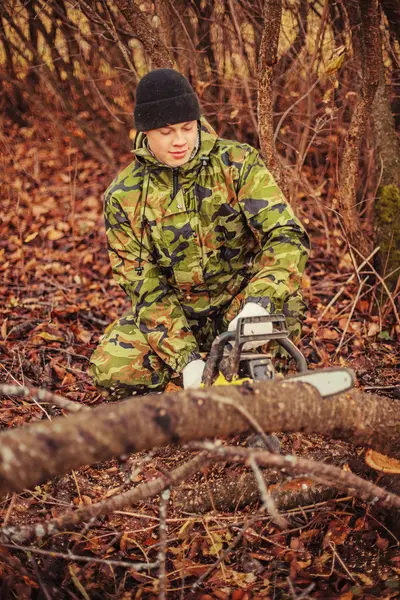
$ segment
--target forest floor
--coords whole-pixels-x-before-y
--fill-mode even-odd
[[[107,253],[102,212],[102,194],[116,172],[86,158],[46,127],[23,128],[6,127],[2,134],[0,253],[1,263],[0,382],[46,388],[93,408],[104,401],[87,374],[88,359],[105,327],[128,307],[126,297],[112,279]],[[167,598],[193,598],[229,600],[322,598],[344,600],[400,597],[400,530],[392,516],[342,494],[286,509],[291,528],[281,532],[263,512],[251,523],[235,547],[193,592],[193,584],[214,564],[258,508],[258,498],[225,506],[229,481],[239,481],[247,471],[244,466],[219,464],[202,471],[183,487],[168,510]],[[399,331],[391,302],[384,294],[378,312],[374,298],[381,298],[381,288],[371,289],[374,281],[361,270],[357,276],[341,230],[321,200],[319,207],[301,200],[301,216],[311,236],[313,249],[303,284],[309,310],[301,346],[312,368],[340,365],[354,368],[359,386],[400,402]],[[109,561],[156,561],[158,548],[159,498],[99,518],[96,522],[43,540],[34,547],[49,554],[0,547],[0,597],[24,599],[72,598],[103,599],[157,598],[157,570],[139,572]],[[62,514],[70,507],[98,502],[126,485],[127,470],[140,463],[134,482],[146,481],[183,462],[192,451],[169,447],[122,462],[117,460],[86,467],[20,494],[11,495],[0,502],[1,525],[19,525],[43,521]],[[364,464],[364,449],[316,436],[280,435],[283,451],[333,462],[384,486],[385,478]],[[30,400],[2,397],[0,407],[0,428],[9,429],[50,417],[45,408]],[[196,511],[184,499],[204,489],[211,491],[200,498]],[[102,560],[85,563],[69,559],[68,553]],[[222,488],[221,506],[211,492]],[[128,164],[130,155],[123,155],[119,166]],[[240,443],[244,440],[236,436],[230,443]]]

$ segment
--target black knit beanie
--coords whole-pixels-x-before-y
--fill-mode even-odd
[[[200,119],[201,113],[197,96],[189,82],[183,75],[172,69],[162,68],[152,71],[144,76],[138,84],[136,94],[136,103],[134,112],[136,131],[145,131],[159,128],[178,123],[191,121]]]

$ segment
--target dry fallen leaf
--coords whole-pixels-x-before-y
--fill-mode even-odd
[[[387,473],[396,474],[400,474],[400,460],[384,455],[373,450],[369,448],[365,455],[365,461],[371,468]]]
[[[182,390],[182,388],[171,381],[169,382],[168,382],[164,391],[169,393]]]
[[[67,372],[62,382],[61,381],[61,386],[70,386],[74,384],[75,384],[75,377],[69,372]]]
[[[324,548],[328,547],[331,542],[337,545],[344,544],[351,530],[348,523],[351,517],[347,516],[341,519],[335,519],[330,522],[328,526],[328,530],[324,538],[323,543]]]
[[[380,330],[379,324],[373,322],[371,323],[370,323],[368,328],[367,335],[369,337],[371,337],[377,334]]]
[[[47,331],[43,331],[39,333],[34,337],[40,337],[48,341],[52,341],[63,342],[65,338],[46,332]]]
[[[319,333],[321,338],[329,340],[335,340],[339,339],[339,333],[334,329],[324,328],[319,331]]]
[[[92,332],[88,331],[83,328],[79,327],[74,330],[74,334],[75,333],[78,340],[86,344],[88,344],[91,340],[92,336]]]
[[[39,232],[37,231],[27,235],[24,240],[24,243],[28,243],[36,238]]]
[[[47,238],[52,241],[55,241],[60,239],[64,237],[64,233],[55,229],[50,229],[47,234]]]

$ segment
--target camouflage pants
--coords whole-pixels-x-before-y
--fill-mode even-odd
[[[108,326],[90,360],[90,373],[96,385],[106,390],[115,398],[121,398],[135,392],[163,389],[173,374],[171,370],[150,347],[145,336],[138,328],[132,313],[127,313]],[[201,320],[189,320],[189,325],[198,343],[201,352],[208,352],[216,336],[220,333],[227,330],[228,324],[238,313],[242,307],[242,299],[240,295],[235,297],[225,311]],[[281,311],[285,314],[291,339],[295,342],[299,339],[301,331],[301,324],[305,316],[306,306],[300,294],[296,293],[288,298]]]

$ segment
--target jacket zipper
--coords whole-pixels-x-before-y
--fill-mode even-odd
[[[178,192],[178,168],[174,168],[176,169],[173,169],[173,200]]]

